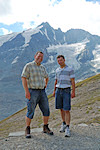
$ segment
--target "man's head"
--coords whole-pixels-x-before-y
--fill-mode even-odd
[[[39,66],[43,60],[43,52],[39,51],[37,52],[36,53],[34,57],[35,59],[35,61]]]
[[[57,61],[60,66],[63,67],[65,66],[65,57],[62,55],[58,55],[57,57]]]

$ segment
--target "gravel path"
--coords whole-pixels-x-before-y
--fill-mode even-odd
[[[26,139],[25,136],[15,137],[10,137],[4,138],[0,140],[0,150],[100,150],[100,126],[95,126],[91,125],[87,126],[79,126],[74,125],[72,126],[71,127],[71,137],[64,137],[64,133],[59,133],[59,128],[55,128],[53,129],[54,133],[54,135],[52,136],[45,134],[41,132],[40,133],[38,132],[32,133],[32,138],[30,139]]]

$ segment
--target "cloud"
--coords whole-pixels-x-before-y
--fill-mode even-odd
[[[93,3],[100,2],[100,0],[87,0],[85,1],[89,1]]]
[[[42,23],[43,22],[49,22],[52,27],[56,29],[60,26],[61,30],[65,32],[66,31],[72,28],[80,28],[90,32],[91,33],[100,35],[100,4],[98,1],[94,3],[92,2],[94,1],[79,0],[75,1],[75,0],[0,0],[0,4],[2,1],[2,5],[0,7],[3,11],[4,4],[3,6],[3,1],[5,2],[7,1],[7,5],[9,9],[5,9],[7,10],[5,14],[4,12],[2,16],[0,13],[0,20],[2,20],[1,22],[8,25],[13,24],[17,22],[23,22],[23,29],[33,28]]]
[[[0,28],[0,32],[4,33],[2,34],[4,35],[12,33],[11,29],[10,31],[4,28]]]
[[[0,0],[0,16],[4,16],[10,14],[11,12],[10,0]]]

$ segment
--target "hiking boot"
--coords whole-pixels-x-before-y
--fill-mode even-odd
[[[30,131],[30,126],[27,126],[25,132],[26,139],[27,138],[31,138]]]
[[[61,127],[59,131],[61,132],[65,132],[66,126],[67,125],[62,123]]]
[[[48,125],[49,124],[43,126],[43,133],[46,133],[50,135],[53,135],[53,132],[49,129]]]
[[[70,137],[70,131],[69,127],[66,127],[65,132],[65,137]]]

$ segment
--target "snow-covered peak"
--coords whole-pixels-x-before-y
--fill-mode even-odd
[[[15,32],[7,35],[0,36],[0,46],[4,45],[2,44],[4,43],[8,41],[9,41],[17,36],[17,34],[20,34],[16,32]]]
[[[25,39],[25,43],[24,46],[27,46],[30,40],[31,40],[31,36],[34,34],[39,33],[37,32],[41,32],[41,34],[43,34],[40,29],[44,26],[40,26],[34,29],[32,29],[32,28],[25,31],[23,31],[22,35]]]

